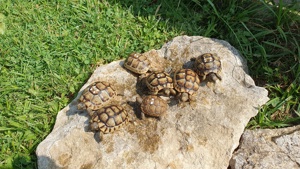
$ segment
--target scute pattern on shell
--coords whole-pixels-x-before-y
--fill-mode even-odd
[[[214,77],[217,77],[220,81],[221,79],[220,73],[221,71],[221,62],[219,57],[215,54],[210,53],[206,53],[196,58],[194,65],[194,68],[196,72],[199,76],[203,77],[203,80],[207,78],[205,77],[208,75],[212,75],[212,77],[215,82],[216,78]]]
[[[174,76],[174,88],[179,92],[183,93],[187,93],[191,95],[195,93],[199,88],[200,82],[200,80],[198,76],[193,70],[189,69],[182,69],[178,71],[177,71]]]
[[[147,57],[142,54],[136,53],[132,53],[134,54],[130,54],[126,60],[125,59],[124,66],[125,68],[135,73],[139,74],[143,74],[147,72],[150,68],[150,62],[147,58]]]
[[[97,81],[99,82],[95,82],[88,86],[83,92],[80,98],[79,97],[79,102],[77,106],[78,109],[81,110],[87,109],[94,110],[101,108],[104,104],[104,103],[108,103],[116,94],[115,90],[113,88],[110,83],[102,81]]]
[[[90,123],[90,129],[93,131],[97,131],[99,130],[104,133],[109,133],[114,131],[118,129],[128,122],[129,120],[127,111],[124,110],[121,106],[115,105],[110,105],[97,110],[95,112],[91,118]]]
[[[168,105],[166,101],[159,97],[154,95],[149,95],[144,98],[141,104],[141,109],[143,113],[149,116],[158,117],[159,117],[165,114],[168,108]]]
[[[146,78],[146,84],[150,91],[157,93],[159,91],[165,89],[172,89],[173,87],[173,80],[170,76],[169,74],[162,72],[155,72],[151,74]]]

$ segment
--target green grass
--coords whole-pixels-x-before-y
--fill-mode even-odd
[[[258,1],[223,0],[219,1],[205,0],[163,0],[159,1],[139,0],[105,0],[100,2],[95,0],[83,1],[79,0],[65,1],[24,1],[0,0],[0,92],[0,168],[37,168],[35,150],[38,144],[50,133],[55,122],[57,112],[72,101],[81,87],[89,77],[97,65],[107,63],[125,57],[133,51],[143,52],[153,48],[158,49],[167,41],[178,35],[199,35],[227,40],[238,49],[247,60],[251,75],[259,86],[266,87],[269,91],[270,101],[260,109],[259,114],[249,122],[248,128],[271,128],[284,127],[300,123],[300,108],[299,104],[300,92],[300,49],[299,45],[300,33],[300,16],[294,13],[299,10],[299,5],[293,4],[287,6],[280,2],[277,6]]]

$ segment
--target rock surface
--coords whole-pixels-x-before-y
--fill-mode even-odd
[[[153,62],[166,64],[166,70],[177,69],[181,67],[189,68],[191,64],[190,58],[209,52],[219,54],[222,64],[222,80],[212,85],[203,81],[196,96],[198,103],[193,109],[188,105],[182,108],[178,107],[175,101],[171,101],[170,106],[164,118],[160,121],[154,118],[149,118],[142,120],[138,119],[113,133],[104,135],[103,141],[99,142],[93,133],[88,130],[88,113],[79,113],[76,108],[76,104],[81,92],[73,102],[59,112],[53,130],[37,148],[36,153],[38,157],[38,165],[39,169],[62,168],[78,169],[83,168],[101,168],[114,169],[119,168],[142,169],[161,169],[165,168],[174,169],[196,168],[207,169],[227,169],[232,153],[239,144],[239,140],[249,119],[256,115],[259,107],[268,100],[267,91],[263,88],[255,86],[254,81],[245,72],[247,68],[245,62],[236,50],[225,41],[197,36],[190,37],[186,36],[178,36],[158,50],[152,50],[145,53]],[[122,66],[125,61],[116,61],[109,64],[98,67],[86,84],[82,87],[81,91],[93,82],[99,80],[107,80],[112,82],[119,90],[124,100],[134,102],[135,98],[142,88],[137,83],[137,77],[125,70]],[[134,112],[139,116],[139,111]]]
[[[268,169],[266,168],[275,169],[280,169],[284,168],[293,169],[300,169],[300,126],[281,129],[266,129],[250,130],[246,130],[242,136],[240,146],[238,150],[234,153],[232,158],[230,164],[231,169]]]

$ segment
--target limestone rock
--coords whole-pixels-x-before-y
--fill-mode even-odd
[[[92,132],[88,131],[88,113],[79,113],[76,108],[76,103],[81,93],[80,91],[75,100],[59,112],[53,130],[37,148],[36,153],[38,157],[38,165],[40,169],[61,168],[77,169],[82,168],[101,168],[114,169],[119,168],[142,169],[161,169],[165,168],[174,169],[192,168],[211,169],[227,169],[232,153],[239,144],[239,140],[249,119],[257,114],[258,108],[268,100],[267,91],[263,88],[255,86],[254,81],[245,72],[247,68],[245,62],[236,50],[225,41],[197,36],[190,37],[186,36],[178,36],[158,50],[151,50],[145,53],[154,63],[164,63],[167,71],[177,69],[182,66],[186,68],[192,67],[190,58],[209,52],[219,54],[222,64],[222,80],[212,85],[203,81],[196,96],[198,104],[193,109],[188,105],[182,108],[178,107],[175,100],[171,101],[170,106],[164,118],[160,120],[149,118],[142,120],[138,119],[113,133],[104,135],[103,141],[99,142]],[[137,95],[142,89],[137,82],[137,77],[122,67],[124,61],[120,60],[97,68],[86,84],[82,87],[81,91],[94,81],[101,80],[111,81],[119,90],[122,94],[123,100],[134,102]],[[138,117],[140,112],[135,111]],[[133,109],[138,106],[133,105]]]
[[[250,130],[246,130],[241,139],[241,143],[239,149],[234,153],[232,158],[230,164],[231,169],[267,169],[265,168],[280,169],[285,168],[292,169],[296,169],[300,168],[300,126],[281,129],[266,129]]]

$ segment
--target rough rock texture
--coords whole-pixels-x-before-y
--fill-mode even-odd
[[[300,125],[299,126],[281,129],[272,129],[246,130],[241,139],[241,143],[239,148],[234,154],[230,162],[231,169],[281,169],[285,168],[290,169],[300,169]]]
[[[76,108],[76,103],[81,93],[80,92],[75,100],[58,113],[56,123],[53,130],[45,140],[37,147],[38,165],[40,169],[61,168],[77,169],[82,168],[102,168],[113,169],[117,168],[144,169],[184,169],[192,168],[211,169],[227,169],[232,153],[239,144],[239,140],[249,119],[257,114],[259,106],[265,103],[268,99],[266,90],[255,86],[254,81],[246,73],[246,63],[239,54],[237,50],[224,41],[197,36],[192,37],[180,36],[167,43],[159,50],[152,50],[146,53],[153,63],[165,63],[166,70],[177,69],[184,65],[188,69],[191,65],[190,58],[207,52],[216,53],[220,56],[222,64],[222,81],[218,81],[215,85],[203,82],[196,96],[198,101],[197,106],[193,109],[188,105],[183,108],[179,108],[173,99],[165,117],[160,121],[154,118],[149,118],[142,120],[138,119],[112,134],[105,134],[101,143],[88,128],[88,118],[87,113],[79,113]],[[123,95],[123,100],[134,102],[137,94],[142,89],[137,82],[137,77],[125,70],[122,66],[125,61],[117,61],[98,67],[86,84],[82,87],[81,91],[90,84],[98,79],[111,81]],[[134,112],[139,118],[139,111]],[[137,110],[134,105],[132,109]]]

